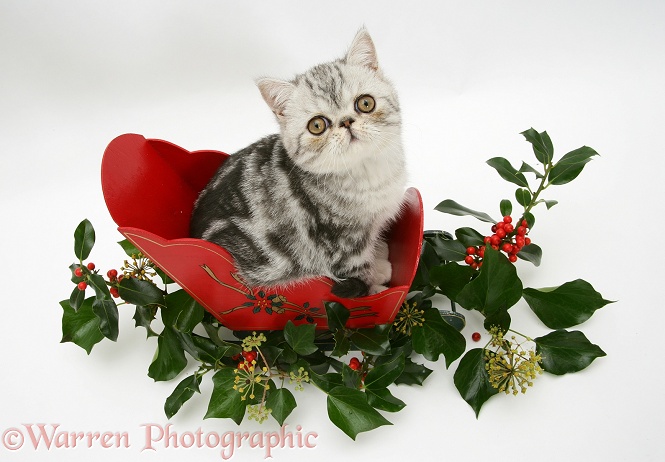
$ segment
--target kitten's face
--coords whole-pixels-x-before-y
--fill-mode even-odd
[[[365,30],[358,33],[345,59],[319,65],[300,75],[292,82],[283,82],[265,79],[259,82],[262,93],[277,116],[282,130],[283,142],[292,159],[304,169],[319,174],[348,172],[363,165],[368,166],[382,161],[382,157],[393,155],[401,156],[401,122],[398,101],[392,85],[383,76],[379,70],[373,45]]]

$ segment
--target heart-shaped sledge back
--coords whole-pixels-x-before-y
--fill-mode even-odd
[[[218,151],[187,151],[167,141],[147,139],[140,135],[126,134],[116,138],[107,146],[102,163],[102,187],[107,206],[121,233],[225,326],[234,330],[282,330],[288,320],[298,323],[315,323],[318,328],[328,328],[324,302],[339,302],[349,309],[350,315],[347,326],[352,328],[367,327],[392,322],[407,293],[416,271],[422,243],[423,219],[422,201],[419,192],[412,187],[406,191],[404,209],[388,234],[393,276],[388,289],[378,294],[352,299],[340,299],[331,293],[332,282],[325,277],[313,278],[288,288],[249,287],[237,276],[232,257],[224,248],[210,242],[189,237],[189,222],[193,205],[198,195],[228,155]]]

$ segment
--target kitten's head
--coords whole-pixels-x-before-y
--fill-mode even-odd
[[[291,158],[303,169],[319,174],[348,172],[359,166],[382,162],[386,156],[402,156],[400,135],[401,121],[398,100],[393,87],[380,71],[374,45],[366,29],[361,29],[356,36],[345,58],[318,65],[290,81],[263,78],[257,81],[261,94],[276,116],[281,128],[283,143]]]

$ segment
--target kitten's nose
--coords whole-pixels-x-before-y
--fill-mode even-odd
[[[348,129],[355,120],[353,118],[349,117],[341,121],[339,127],[344,127]]]

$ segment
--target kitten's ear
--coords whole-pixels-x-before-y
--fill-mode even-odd
[[[279,118],[283,117],[283,113],[286,105],[292,94],[295,87],[291,82],[268,78],[262,78],[255,81],[260,91],[262,96],[275,115]]]
[[[350,64],[362,65],[370,68],[373,70],[378,70],[378,60],[374,44],[367,30],[364,27],[359,30],[354,39],[346,56],[346,62]]]

